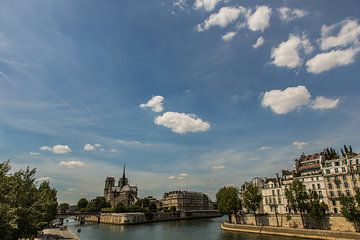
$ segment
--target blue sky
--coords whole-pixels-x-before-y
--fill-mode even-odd
[[[138,184],[140,196],[154,195],[160,198],[165,191],[180,189],[202,191],[213,197],[221,186],[229,184],[238,186],[244,181],[257,176],[271,176],[283,169],[292,169],[294,159],[304,152],[309,154],[330,146],[338,148],[344,144],[351,144],[355,150],[360,150],[359,76],[360,72],[360,3],[356,1],[271,1],[199,0],[77,1],[4,1],[0,9],[0,147],[1,160],[11,159],[13,171],[28,166],[38,168],[38,179],[48,179],[58,190],[59,201],[74,203],[81,197],[90,198],[102,194],[105,176],[120,176],[125,161],[131,184]]]

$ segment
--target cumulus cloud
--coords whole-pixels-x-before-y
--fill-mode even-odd
[[[307,144],[308,146],[308,143],[301,141],[294,141],[292,144],[293,146],[299,149],[303,149]]]
[[[237,32],[229,32],[227,33],[222,36],[222,40],[225,41],[229,41],[235,36]]]
[[[179,176],[184,177],[188,176],[188,173],[180,173]]]
[[[360,33],[360,26],[356,20],[352,20],[348,19],[340,22],[336,24],[328,26],[327,25],[323,25],[321,30],[320,47],[323,50],[327,50],[336,47],[345,47],[350,45],[354,46],[359,43]],[[340,29],[336,35],[331,35],[335,30],[340,27]]]
[[[263,94],[262,101],[262,107],[270,107],[273,112],[277,114],[284,114],[288,113],[308,104],[311,96],[309,92],[305,86],[299,86],[295,87],[289,87],[283,90],[279,89],[268,91]]]
[[[284,7],[280,7],[282,8],[278,8],[277,11],[281,20],[281,21],[285,22],[289,22],[299,18],[301,18],[307,15],[307,13],[305,10],[296,8],[290,9],[292,8]]]
[[[144,108],[149,108],[153,110],[151,111],[158,112],[162,112],[164,108],[163,109],[163,105],[164,97],[162,96],[154,96],[146,103],[144,103],[140,104],[140,107],[146,109]]]
[[[194,4],[194,8],[197,9],[203,9],[207,11],[212,11],[218,3],[222,1],[223,0],[195,0]]]
[[[311,108],[316,110],[331,109],[336,108],[338,105],[340,100],[339,98],[333,99],[327,98],[322,96],[318,96],[313,102],[311,106]]]
[[[111,153],[115,153],[119,152],[119,150],[114,148],[110,150]]]
[[[99,144],[93,144],[95,145],[89,144],[85,144],[83,148],[84,151],[94,151],[100,149],[101,151],[101,145]]]
[[[85,165],[85,163],[81,161],[71,160],[68,161],[64,160],[65,161],[60,161],[59,164],[59,166],[68,167],[66,168],[71,168],[84,167]]]
[[[249,15],[247,21],[248,26],[251,31],[265,31],[263,30],[270,26],[270,17],[272,10],[272,9],[266,6],[257,6],[255,11],[254,13]]]
[[[173,176],[169,176],[168,178],[171,180],[175,179],[177,177]]]
[[[258,39],[257,37],[257,40],[255,44],[254,43],[253,48],[256,48],[254,49],[258,48],[264,44],[265,40],[261,35]]]
[[[294,68],[298,67],[302,64],[303,60],[300,56],[299,51],[303,50],[305,54],[309,54],[312,52],[313,48],[310,43],[307,37],[305,36],[300,37],[295,35],[290,34],[288,40],[279,44],[278,48],[273,48],[271,54],[272,63],[279,67],[283,67]]]
[[[211,27],[216,26],[223,28],[227,26],[237,20],[241,13],[245,13],[246,9],[242,7],[223,7],[216,13],[214,13],[209,16],[204,22],[205,23],[199,24],[197,25],[196,30],[200,32],[206,30],[207,30]]]
[[[32,156],[37,156],[41,154],[37,152],[36,152],[30,152],[31,157]]]
[[[257,150],[264,151],[271,149],[271,147],[269,146],[262,146]]]
[[[331,69],[337,67],[352,64],[355,60],[355,58],[357,54],[360,50],[360,48],[348,48],[350,49],[342,50],[334,50],[330,51],[330,52],[317,54],[317,55],[306,62],[307,70],[309,72],[317,74]]]
[[[223,165],[216,165],[212,166],[212,169],[215,170],[220,170],[225,168],[225,166]]]
[[[191,132],[193,133],[198,132],[204,132],[209,130],[210,129],[210,125],[208,122],[204,121],[193,114],[189,114],[174,112],[165,112],[162,116],[158,116],[154,119],[154,123],[169,128],[174,132],[180,134],[185,134]]]
[[[67,145],[55,145],[52,147],[44,146],[40,147],[40,150],[43,151],[50,151],[56,154],[63,154],[68,153],[72,151],[70,147]]]

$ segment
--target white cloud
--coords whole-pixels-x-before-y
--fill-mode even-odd
[[[101,145],[99,144],[93,144],[95,145],[89,144],[85,144],[83,148],[84,151],[94,151],[100,149],[101,151]]]
[[[205,23],[199,24],[197,25],[196,30],[200,32],[208,29],[213,26],[218,26],[222,28],[226,27],[226,26],[235,21],[239,17],[241,13],[245,13],[245,8],[241,7],[223,7],[216,13],[214,13],[209,16],[204,22]]]
[[[59,154],[63,154],[71,152],[71,150],[69,146],[67,145],[54,145],[52,149],[53,153]]]
[[[256,10],[253,14],[249,16],[247,22],[248,26],[251,31],[264,31],[265,28],[269,27],[270,23],[270,17],[272,10],[272,9],[266,6],[258,6],[257,5]]]
[[[38,182],[48,181],[52,178],[48,177],[40,177],[36,179]]]
[[[254,43],[253,48],[256,48],[254,49],[258,48],[264,44],[265,40],[263,37],[264,36],[259,36],[261,37],[257,38],[257,40],[255,44]]]
[[[225,168],[225,166],[223,165],[216,165],[212,166],[212,169],[215,170],[220,170]]]
[[[178,9],[183,10],[187,5],[186,0],[176,0],[173,2],[173,6],[176,8],[180,8]]]
[[[59,164],[59,166],[61,166],[69,168],[84,167],[85,165],[85,163],[81,161],[71,160],[67,161],[61,161]]]
[[[40,153],[36,152],[30,152],[31,157],[32,156],[36,156],[41,155]]]
[[[321,31],[320,48],[323,50],[327,50],[336,47],[345,47],[350,45],[354,46],[358,44],[359,43],[360,33],[360,26],[357,21],[358,20],[352,20],[346,19],[348,20],[344,20],[339,23],[332,25],[329,26],[323,25]],[[337,35],[330,36],[331,32],[332,34],[336,28],[340,27],[341,25],[341,28],[338,33]]]
[[[175,176],[169,176],[168,179],[172,180],[176,178]]]
[[[140,107],[145,109],[146,108],[150,108],[155,112],[162,112],[164,108],[163,109],[163,105],[164,97],[162,96],[154,96],[146,103],[144,103],[140,104]]]
[[[257,150],[264,151],[271,149],[271,147],[269,146],[262,146]]]
[[[67,145],[55,145],[52,147],[44,146],[40,147],[40,150],[43,151],[50,151],[57,154],[63,154],[68,153],[72,151],[70,147]]]
[[[271,54],[272,63],[277,66],[279,67],[283,67],[294,68],[299,67],[302,63],[303,61],[299,54],[299,51],[302,50],[307,54],[311,53],[313,49],[307,37],[305,36],[301,37],[294,35],[290,34],[288,40],[285,42],[280,43],[278,47],[277,48],[273,48]]]
[[[186,173],[180,173],[179,176],[184,177],[188,176],[190,174]]]
[[[41,151],[52,151],[52,148],[51,148],[47,146],[43,146],[39,148]]]
[[[307,70],[308,72],[315,73],[319,73],[330,70],[331,69],[336,67],[341,66],[347,65],[353,63],[358,52],[359,52],[360,48],[348,48],[350,49],[342,50],[333,50],[329,52],[325,53],[318,54],[314,57],[306,62]]]
[[[280,20],[284,22],[289,22],[299,18],[301,18],[307,15],[307,13],[306,11],[302,9],[298,9],[296,8],[292,9],[287,7],[282,7],[277,9],[279,16]]]
[[[265,92],[262,98],[262,107],[270,107],[273,112],[277,114],[285,114],[295,110],[302,106],[308,105],[311,96],[309,92],[306,87],[302,86],[295,87],[289,87],[284,90],[278,89]]]
[[[154,123],[169,128],[174,132],[180,134],[185,134],[191,132],[193,133],[198,132],[204,132],[209,130],[210,129],[210,125],[208,122],[204,121],[193,114],[189,114],[174,112],[165,112],[162,116],[158,116],[154,119]]]
[[[110,150],[111,153],[115,153],[119,152],[119,150],[114,148]]]
[[[337,107],[339,103],[340,99],[339,98],[333,99],[327,98],[322,96],[318,96],[313,102],[311,106],[311,108],[317,110],[328,109],[332,109]]]
[[[207,11],[212,11],[218,3],[222,1],[223,0],[195,0],[194,5],[195,9],[203,9]]]
[[[225,41],[229,41],[235,36],[237,32],[229,32],[227,33],[222,36],[222,40]]]
[[[294,141],[292,144],[293,146],[299,149],[303,149],[307,144],[308,146],[308,143],[301,141]]]
[[[181,176],[180,176],[176,178],[179,180],[183,180],[185,178]]]

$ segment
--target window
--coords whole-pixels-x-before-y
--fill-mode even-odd
[[[347,182],[344,182],[344,184],[345,188],[349,188],[349,186]]]
[[[328,186],[329,189],[332,189],[333,188],[331,183],[329,183]]]
[[[278,203],[281,204],[281,198],[279,196],[278,201]]]
[[[313,181],[313,177],[311,177],[311,181]]]
[[[336,188],[340,189],[338,188],[340,188],[340,184],[338,183],[336,184]]]
[[[278,188],[277,192],[277,195],[280,195],[280,190]]]
[[[351,194],[349,190],[346,190],[346,194],[347,196],[351,196]]]
[[[318,189],[321,189],[321,185],[319,184],[317,184]]]
[[[356,159],[356,164],[359,164],[359,159]]]
[[[342,167],[342,172],[346,172],[346,171],[345,167]]]
[[[342,178],[344,180],[346,180],[346,175],[343,175]]]
[[[274,197],[275,194],[275,190],[272,190],[272,194]]]
[[[336,206],[336,201],[334,200],[332,200],[332,205],[335,206]]]
[[[335,166],[339,166],[341,164],[338,162],[339,161],[335,162],[334,163]]]
[[[316,177],[316,180],[319,181],[319,177]]]
[[[326,174],[330,174],[330,169],[326,169],[325,172],[326,170]]]
[[[312,184],[312,189],[315,190],[315,184]]]
[[[338,212],[337,208],[335,208],[333,209],[335,214],[339,213]]]
[[[330,195],[331,197],[335,197],[335,195],[333,191],[330,191]]]
[[[319,198],[322,199],[323,198],[322,191],[319,191],[318,194],[319,194]]]
[[[335,168],[335,173],[338,173],[339,171],[339,169],[337,168]]]

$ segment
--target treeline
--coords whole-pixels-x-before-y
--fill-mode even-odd
[[[117,206],[113,207],[108,203],[104,197],[100,196],[89,201],[85,198],[80,199],[77,204],[77,211],[84,212],[97,212],[110,213],[133,212],[157,212],[157,207],[155,203],[150,201],[148,198],[140,199],[132,205],[127,207],[120,203]],[[68,203],[60,203],[60,211],[65,212],[70,208]]]
[[[292,211],[300,214],[302,222],[303,228],[317,228],[322,229],[327,228],[326,224],[328,207],[325,203],[321,202],[317,192],[312,190],[307,191],[305,186],[300,180],[294,180],[288,189],[286,189],[285,194],[288,201],[288,206]],[[243,208],[247,208],[248,211],[254,214],[256,224],[258,224],[256,212],[260,207],[262,201],[262,197],[261,193],[256,185],[250,182],[239,198],[239,191],[237,188],[230,186],[221,188],[216,195],[218,206],[218,210],[223,214],[227,214],[229,218],[229,222],[232,222],[231,216],[235,216],[236,222],[234,223],[240,223],[240,217],[243,212]],[[356,189],[356,196],[346,196],[342,195],[340,198],[340,202],[342,206],[341,212],[343,216],[353,223],[356,231],[360,231],[360,189]],[[287,218],[291,218],[290,213]],[[278,224],[277,214],[275,213]]]
[[[57,213],[57,191],[53,188],[50,187],[49,182],[45,181],[38,185],[35,178],[36,169],[25,168],[27,170],[20,170],[12,174],[9,173],[11,166],[9,161],[6,161],[0,164],[0,239],[6,240],[11,239],[32,238],[36,235],[38,231],[48,226],[55,217]]]

